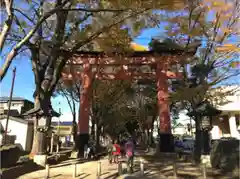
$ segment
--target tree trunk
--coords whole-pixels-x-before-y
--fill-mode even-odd
[[[149,129],[146,129],[147,139],[147,144],[149,147],[150,141],[150,133]]]
[[[141,137],[140,144],[144,146],[145,136],[145,132],[143,126],[144,125],[141,125],[139,126],[140,132]]]
[[[76,106],[73,95],[73,92],[71,92],[71,103],[67,95],[65,95],[66,98],[70,108],[72,112],[73,119],[72,124],[72,131],[74,146],[73,145],[73,150],[77,150],[77,133],[78,127],[77,129],[76,114]]]
[[[41,117],[45,119],[46,120],[46,124],[45,126],[47,130],[45,131],[47,132],[49,131],[51,124],[51,118],[49,112],[49,108],[51,105],[50,99],[47,94],[43,94],[42,93],[41,98],[38,96],[35,97],[34,106],[35,109],[40,109],[43,111],[43,115]],[[46,135],[42,140],[44,141],[39,142],[39,132],[37,132],[38,127],[38,117],[36,117],[34,124],[35,125],[34,130],[34,135],[32,148],[31,152],[31,156],[32,156],[36,155],[39,151],[40,145],[44,145],[43,147],[42,147],[44,151],[42,152],[47,152],[46,147],[47,147],[46,142]],[[37,113],[36,116],[38,116]]]
[[[39,145],[38,147],[38,141],[37,143],[38,139],[37,131],[38,125],[38,119],[39,118],[35,117],[34,122],[34,132],[33,139],[32,148],[30,154],[30,158],[31,158],[37,153],[38,149]]]
[[[195,125],[196,129],[195,140],[194,157],[194,160],[196,164],[199,164],[200,162],[202,147],[202,135],[201,137],[202,133],[200,127],[200,120],[202,120],[198,117],[195,117]]]
[[[96,129],[96,149],[98,150],[100,147],[100,138],[101,130],[101,126],[98,125],[100,124],[97,124]]]
[[[76,116],[76,112],[73,112],[73,116],[72,127],[72,132],[74,144],[73,143],[74,147],[73,145],[73,150],[77,150],[77,129]]]
[[[147,147],[148,145],[148,130],[146,129],[144,129],[144,146]]]
[[[61,71],[66,63],[66,61],[59,57],[59,50],[64,40],[64,36],[65,24],[67,18],[68,12],[56,12],[56,17],[57,25],[54,31],[54,35],[52,39],[53,44],[53,48],[45,47],[44,43],[40,43],[39,47],[35,46],[37,42],[33,45],[27,44],[31,50],[32,56],[32,71],[34,72],[35,82],[36,88],[34,94],[35,101],[34,108],[41,111],[41,117],[46,120],[46,124],[44,129],[45,133],[49,131],[51,124],[51,110],[53,110],[51,104],[51,97],[61,75]],[[36,145],[39,145],[39,150],[40,148],[44,151],[41,152],[46,152],[46,135],[43,136],[42,141],[37,141],[40,143],[36,144],[37,140],[37,134],[34,140],[33,145],[34,150],[37,148]],[[19,48],[23,45],[25,45],[28,40],[33,36],[38,29],[41,24],[40,22],[20,43]],[[44,49],[52,55],[45,55],[40,58],[40,54],[43,55],[44,53],[40,51],[40,47],[42,50]],[[65,6],[67,2],[63,3],[61,0],[56,3],[61,7]],[[14,48],[12,56],[14,57],[18,50]],[[41,35],[37,35],[40,37],[37,41],[41,41]],[[11,55],[12,51],[8,54]],[[61,62],[57,63],[57,61],[58,60]],[[8,59],[9,62],[12,59]]]

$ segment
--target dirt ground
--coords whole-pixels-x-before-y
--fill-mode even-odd
[[[76,162],[76,160],[67,160],[55,165],[50,165],[50,179],[72,179],[73,171],[74,169],[73,164],[77,163],[77,179],[97,179],[97,170],[99,162],[101,162],[101,179],[124,179],[122,178],[131,179],[137,178],[140,179],[146,178],[159,179],[167,179],[174,178],[174,165],[176,166],[177,174],[178,179],[203,179],[203,174],[201,166],[197,166],[192,163],[177,159],[173,156],[160,155],[156,155],[142,151],[138,151],[135,161],[134,174],[129,175],[125,174],[121,176],[118,176],[118,164],[109,164],[106,158],[100,159],[102,160],[85,162],[81,161]],[[42,179],[46,177],[46,172],[44,168],[38,166],[31,162],[29,162],[24,164],[16,166],[11,167],[3,172],[2,179]],[[224,175],[218,171],[208,168],[207,171],[207,179],[239,179],[239,170],[234,172],[230,173]],[[140,176],[140,160],[144,160],[144,176]],[[123,164],[123,168],[127,168],[125,164]]]

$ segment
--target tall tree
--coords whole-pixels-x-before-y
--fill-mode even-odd
[[[173,98],[176,101],[181,101],[185,109],[191,111],[195,109],[197,105],[207,99],[212,102],[217,101],[224,102],[224,97],[228,94],[232,93],[232,91],[224,91],[218,90],[219,93],[213,94],[211,89],[220,84],[225,83],[232,77],[240,74],[238,69],[232,67],[231,63],[237,60],[237,50],[238,42],[232,41],[231,38],[235,36],[236,29],[239,24],[238,20],[240,15],[240,5],[238,1],[220,1],[218,2],[205,0],[200,4],[190,4],[188,10],[183,15],[179,15],[173,18],[172,17],[172,22],[177,22],[178,26],[176,23],[172,23],[172,27],[175,26],[170,34],[180,39],[187,46],[192,39],[202,39],[203,45],[199,50],[197,57],[193,59],[188,66],[189,71],[185,69],[185,79],[177,83],[177,89],[175,93],[173,93]],[[196,162],[199,162],[201,153],[201,146],[200,139],[201,141],[200,120],[196,115],[195,117],[196,131],[196,145],[195,158]],[[226,44],[230,43],[232,48],[225,49]],[[225,50],[221,50],[223,46]]]

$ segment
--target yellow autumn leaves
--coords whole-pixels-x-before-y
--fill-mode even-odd
[[[216,48],[218,49],[215,51],[220,52],[230,52],[228,51],[234,52],[232,51],[236,52],[240,52],[240,48],[233,44],[225,44]]]

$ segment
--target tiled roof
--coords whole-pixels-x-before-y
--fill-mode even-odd
[[[21,97],[12,97],[12,101],[22,101],[27,100]],[[3,97],[5,96],[1,97],[0,96],[0,101],[9,101],[10,98],[8,97]]]
[[[43,111],[41,109],[37,109],[33,108],[29,110],[23,114],[21,115],[25,116],[38,114],[41,115],[43,114]],[[58,117],[62,114],[56,112],[55,110],[51,110],[50,112],[52,116],[57,117]]]
[[[21,97],[12,97],[12,101],[25,101],[25,100],[29,101],[29,100]],[[1,96],[0,98],[0,102],[7,101],[9,101],[10,98],[6,96]],[[32,101],[30,101],[30,102],[31,102]]]

